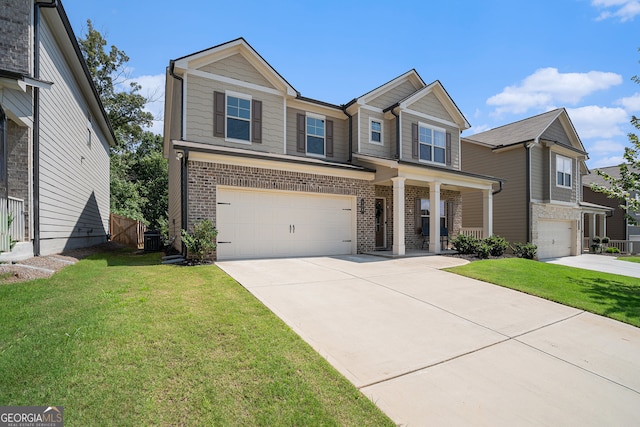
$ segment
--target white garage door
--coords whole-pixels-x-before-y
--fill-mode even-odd
[[[569,221],[563,221],[541,220],[538,226],[538,258],[540,259],[570,256],[572,251],[573,222]]]
[[[253,190],[218,187],[217,192],[217,223],[218,235],[217,256],[219,260],[255,258],[267,258],[297,256],[334,255],[351,254],[355,249],[355,226],[354,197]]]

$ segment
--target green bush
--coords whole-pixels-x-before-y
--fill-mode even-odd
[[[477,252],[477,256],[482,259],[487,259],[491,253],[491,251],[492,247],[487,243],[485,241],[481,241],[477,246],[476,248]]]
[[[489,246],[490,250],[490,255],[496,257],[502,256],[509,247],[507,240],[502,237],[495,235],[486,238],[482,241]]]
[[[463,234],[460,234],[450,241],[453,247],[458,253],[467,255],[477,253],[477,247],[481,241],[472,236],[468,236]]]
[[[188,253],[188,258],[200,261],[204,260],[216,247],[216,237],[218,233],[212,222],[209,220],[202,220],[194,225],[194,230],[192,234],[183,229],[182,232],[182,241],[186,246]]]
[[[603,241],[602,240],[599,236],[594,236],[592,239],[592,240],[595,244],[599,244]]]
[[[610,238],[606,236],[604,238],[603,236],[601,240],[603,244],[608,244],[610,240]]]
[[[537,251],[537,246],[530,243],[515,243],[512,249],[516,257],[521,258],[530,259],[534,259]]]
[[[620,253],[620,250],[618,248],[614,247],[609,247],[604,251],[607,253],[614,254]]]

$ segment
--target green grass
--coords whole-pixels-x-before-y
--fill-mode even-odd
[[[64,269],[49,279],[0,286],[0,405],[63,405],[67,426],[108,425],[128,426],[149,425],[394,425],[383,413],[280,320],[236,282],[215,266],[184,267],[159,265],[159,254],[136,255],[126,251],[96,255]]]
[[[616,259],[630,262],[640,263],[640,257],[638,256],[622,256],[624,257],[619,257]]]
[[[625,322],[640,327],[640,279],[592,271],[516,258],[506,259],[476,261],[463,266],[446,269],[451,272],[514,289],[577,308]]]

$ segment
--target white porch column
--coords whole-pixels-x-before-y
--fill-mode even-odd
[[[600,237],[604,237],[607,236],[606,225],[606,215],[604,214],[599,214],[598,217],[600,225]]]
[[[440,239],[440,218],[441,214],[440,209],[440,192],[441,182],[429,182],[430,200],[430,240],[429,244],[430,252],[439,253],[441,252]]]
[[[483,238],[490,237],[493,233],[493,210],[492,201],[493,193],[492,188],[488,190],[483,190]]]
[[[597,235],[596,220],[596,214],[590,213],[592,214],[588,214],[590,226],[589,232],[590,230],[589,243],[589,249],[593,243],[593,237]]]
[[[395,177],[391,179],[393,183],[393,236],[392,255],[405,255],[405,177]]]

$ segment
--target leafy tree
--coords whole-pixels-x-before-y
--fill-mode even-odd
[[[116,147],[111,148],[111,212],[144,222],[152,228],[158,228],[167,210],[168,171],[167,162],[163,157],[163,137],[144,130],[152,124],[153,115],[143,109],[148,100],[139,93],[141,86],[128,78],[126,71],[129,58],[125,52],[112,45],[107,50],[107,41],[93,26],[92,22],[88,19],[86,35],[78,40],[86,62],[111,123],[116,137]]]
[[[596,172],[601,176],[610,184],[608,186],[596,185],[592,185],[592,190],[604,193],[610,198],[621,199],[623,202],[620,207],[626,210],[629,221],[637,224],[637,220],[628,214],[635,212],[640,212],[640,199],[633,194],[640,194],[640,142],[637,134],[629,132],[628,136],[631,147],[625,147],[625,151],[623,157],[625,162],[619,166],[620,174],[619,178],[614,177],[599,170]],[[640,122],[639,118],[633,115],[630,122],[636,129],[640,130]],[[634,82],[640,84],[640,77],[636,75],[631,78]]]

